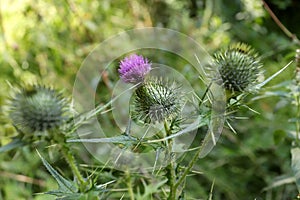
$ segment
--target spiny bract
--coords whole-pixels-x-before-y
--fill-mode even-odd
[[[15,94],[10,103],[10,118],[12,119],[13,123],[16,128],[24,133],[28,133],[41,132],[49,130],[60,126],[66,121],[67,101],[63,98],[61,94],[55,90],[39,85],[34,85],[26,88],[22,88],[19,92]]]
[[[217,80],[223,84],[225,88],[233,92],[242,92],[246,91],[257,82],[258,77],[261,73],[260,69],[262,66],[260,59],[251,47],[247,45],[242,43],[238,43],[238,44],[230,46],[228,49],[220,51],[214,54],[214,59],[217,66],[218,72],[219,74]]]
[[[131,106],[131,117],[135,120],[140,120],[146,123],[152,123],[161,122],[165,120],[169,120],[173,119],[179,115],[181,111],[183,104],[184,99],[182,94],[179,90],[180,88],[175,83],[169,84],[171,83],[166,83],[160,78],[150,78],[146,81],[139,87],[138,87],[134,94],[133,98],[133,102]]]

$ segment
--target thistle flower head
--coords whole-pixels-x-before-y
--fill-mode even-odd
[[[145,75],[151,70],[151,64],[147,59],[142,56],[141,56],[134,54],[132,56],[126,57],[122,60],[120,62],[120,66],[118,70],[121,79],[126,83],[131,83],[135,84],[143,82],[144,80]]]
[[[34,85],[29,88],[24,88],[19,91],[11,100],[10,105],[10,117],[14,125],[20,130],[25,133],[43,132],[54,128],[58,127],[64,123],[67,118],[65,114],[67,110],[67,101],[55,90],[42,86],[38,85]]]
[[[180,88],[174,83],[170,84],[165,82],[161,79],[155,78],[150,78],[146,81],[139,87],[138,87],[134,94],[133,99],[133,103],[131,107],[131,116],[133,120],[140,120],[146,123],[152,123],[161,122],[165,120],[170,120],[176,118],[180,113],[184,102],[183,94],[179,90]]]
[[[239,43],[231,46],[224,51],[220,51],[214,54],[214,59],[216,64],[218,68],[218,72],[220,77],[218,77],[226,89],[227,89],[233,92],[242,92],[246,91],[257,82],[258,77],[260,73],[260,69],[262,65],[258,56],[251,47],[243,43]]]

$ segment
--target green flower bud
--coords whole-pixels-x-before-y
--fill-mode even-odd
[[[180,113],[184,103],[184,99],[183,94],[179,91],[180,87],[177,87],[175,83],[169,84],[171,83],[165,83],[162,79],[150,78],[149,80],[145,81],[142,85],[138,87],[133,96],[133,102],[131,106],[131,116],[133,120],[138,121],[142,121],[145,123],[152,123],[161,122],[165,120],[171,120],[177,117]]]
[[[217,78],[219,83],[222,83],[226,89],[232,92],[241,92],[248,91],[257,81],[258,77],[261,73],[261,69],[262,65],[260,59],[257,54],[251,47],[247,45],[242,43],[238,43],[238,44],[230,46],[228,49],[220,51],[214,54],[214,59],[217,66],[218,72],[219,74]]]
[[[61,94],[55,90],[42,86],[38,85],[34,85],[28,88],[22,88],[19,92],[15,94],[10,103],[10,117],[13,123],[16,128],[24,133],[44,132],[51,129],[56,128],[63,124],[67,118],[66,114],[67,108],[67,101],[63,98]]]

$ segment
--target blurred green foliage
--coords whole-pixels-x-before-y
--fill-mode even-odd
[[[12,86],[28,84],[39,82],[65,90],[65,95],[71,95],[76,73],[84,59],[99,43],[120,32],[135,28],[155,26],[173,29],[188,35],[205,45],[207,51],[211,53],[232,43],[240,41],[252,45],[262,56],[266,78],[277,71],[293,59],[297,45],[280,30],[265,10],[260,0],[235,0],[231,1],[221,0],[120,0],[67,0],[61,1],[39,0],[2,0],[0,4],[0,30],[1,34],[0,47],[1,56],[0,61],[1,70],[0,77],[0,144],[3,145],[9,142],[11,137],[17,134],[6,115],[6,100],[11,96]],[[248,120],[232,120],[232,125],[239,134],[233,134],[227,127],[216,147],[206,158],[199,160],[195,170],[201,172],[187,178],[186,199],[206,199],[214,180],[213,199],[264,199],[271,200],[294,199],[297,195],[297,187],[289,178],[292,173],[290,166],[290,139],[279,135],[287,135],[286,131],[294,129],[294,125],[287,120],[295,115],[293,107],[278,95],[271,98],[259,99],[249,106],[260,113],[260,116],[245,109],[238,112],[236,116],[249,116]],[[27,147],[0,155],[0,199],[47,199],[47,196],[40,196],[35,193],[51,190],[56,187],[55,182],[43,167],[39,158],[33,149]],[[265,1],[293,34],[300,35],[300,2],[296,0],[281,1],[276,0]],[[290,67],[266,86],[270,87],[294,78],[294,68]],[[51,162],[55,164],[62,174],[69,175],[59,157],[54,152],[50,157]],[[83,148],[77,147],[82,162],[93,162]],[[107,83],[101,81],[100,85],[107,88],[98,93],[98,98],[107,96],[110,89]],[[120,172],[107,171],[103,175],[102,182],[112,177],[116,178]],[[123,194],[117,193],[110,198],[119,199]],[[189,70],[189,66],[182,62],[183,70]],[[279,180],[286,180],[285,184],[274,184]],[[160,59],[169,59],[172,63],[172,56],[165,56]],[[116,75],[108,75],[108,80],[115,79]],[[192,76],[186,78],[191,81],[196,80]],[[105,123],[111,124],[107,118]]]

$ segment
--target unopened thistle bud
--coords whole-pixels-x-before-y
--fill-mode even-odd
[[[172,84],[165,82],[161,79],[151,77],[147,80],[139,87],[138,87],[133,96],[133,102],[131,105],[131,117],[136,121],[141,121],[145,123],[152,123],[161,122],[167,120],[171,120],[177,117],[180,113],[184,102],[184,98],[182,93],[180,92],[180,88],[173,82]]]
[[[214,56],[215,63],[217,66],[219,77],[217,77],[218,81],[222,83],[226,89],[232,92],[240,92],[249,91],[250,87],[255,85],[259,76],[261,73],[260,69],[262,65],[259,57],[250,46],[242,43],[238,43],[238,44],[230,46],[228,49],[215,53]]]
[[[10,117],[14,125],[18,129],[24,133],[44,132],[51,129],[56,128],[63,124],[66,120],[67,102],[60,93],[55,90],[42,86],[38,85],[34,85],[29,88],[24,88],[19,91],[12,99],[10,103]]]
[[[141,56],[134,54],[132,56],[126,57],[121,61],[120,62],[120,66],[118,70],[121,79],[126,83],[132,83],[134,84],[141,83],[143,82],[146,75],[147,74],[148,74],[151,69],[151,64],[147,59],[142,56]]]

